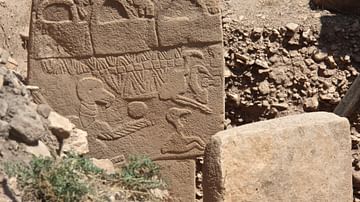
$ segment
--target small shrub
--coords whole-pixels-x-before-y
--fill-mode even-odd
[[[143,156],[134,156],[129,158],[129,162],[122,170],[121,176],[125,186],[130,189],[137,190],[141,191],[144,190],[159,188],[165,188],[165,183],[159,179],[160,171],[160,167],[147,157]]]
[[[127,201],[131,200],[138,201],[161,201],[150,192],[154,189],[165,189],[166,185],[159,177],[160,169],[157,165],[148,158],[143,156],[137,157],[131,157],[128,163],[118,174],[108,175],[101,169],[95,166],[90,159],[70,154],[62,158],[58,159],[33,157],[29,165],[21,164],[6,163],[4,167],[6,174],[10,177],[16,177],[18,182],[19,188],[24,191],[24,196],[31,198],[24,201],[78,202],[76,201],[109,201],[110,196],[114,196],[114,193],[121,193],[123,199]]]
[[[96,176],[102,174],[102,170],[94,166],[89,159],[80,157],[74,155],[70,155],[57,160],[46,158],[33,157],[29,165],[19,164],[6,164],[5,169],[6,174],[11,177],[16,177],[21,188],[26,192],[33,192],[38,199],[48,201],[61,201],[65,202],[80,201],[91,191],[91,185],[87,182],[91,175]],[[29,193],[24,194],[28,195]]]

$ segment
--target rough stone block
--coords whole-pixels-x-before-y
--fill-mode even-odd
[[[222,32],[213,32],[213,27],[217,27],[221,26],[221,22],[218,18],[218,16],[209,16],[205,15],[195,19],[186,17],[170,18],[166,18],[158,21],[159,38],[159,42],[161,46],[174,46],[183,44],[194,43],[209,43],[220,42],[222,36]],[[189,29],[189,27],[196,27],[195,32],[194,29]]]
[[[173,160],[169,161],[161,161],[155,162],[160,165],[161,171],[161,176],[165,181],[169,187],[169,191],[172,198],[171,202],[186,202],[195,201],[195,195],[194,191],[196,188],[195,180],[194,176],[196,172],[195,167],[195,160]]]
[[[44,21],[43,23],[41,19],[37,19],[36,22],[33,16],[32,36],[30,39],[31,43],[29,51],[29,57],[35,59],[40,59],[56,57],[78,57],[91,56],[93,53],[93,48],[91,43],[91,39],[89,31],[89,24],[82,22],[78,23],[70,22],[52,22]],[[40,46],[36,44],[42,44]]]
[[[77,127],[88,132],[89,156],[99,159],[110,159],[117,164],[129,155],[146,154],[151,158],[162,162],[191,161],[202,155],[206,144],[212,135],[223,129],[224,104],[223,93],[224,80],[222,74],[224,63],[222,41],[221,17],[217,0],[163,0],[159,1],[147,0],[81,0],[77,1],[67,0],[33,0],[32,18],[30,36],[29,83],[40,88],[36,93],[37,102],[47,103],[51,108],[70,119]],[[195,201],[194,187],[183,188],[191,194],[184,191],[174,192],[179,201]],[[180,175],[168,173],[173,183],[170,189],[175,190],[183,180]],[[180,170],[192,176],[191,181],[195,179],[195,164],[185,164],[192,172]],[[180,172],[177,168],[169,169],[173,172]]]
[[[250,202],[265,201],[284,201],[300,202],[307,201],[311,202],[326,201],[332,202],[347,201],[352,201],[352,190],[350,125],[347,120],[330,113],[318,112],[287,117],[246,125],[218,133],[212,137],[211,141],[207,146],[205,154],[204,185],[204,202],[234,201],[246,201]]]
[[[102,159],[111,159],[114,164],[120,164],[128,155],[145,154],[165,165],[164,176],[170,180],[172,194],[176,201],[195,201],[195,169],[194,158],[203,155],[206,144],[212,135],[223,129],[224,104],[223,95],[223,67],[224,63],[222,41],[221,17],[218,0],[196,0],[192,1],[172,0],[153,1],[149,0],[81,0],[77,1],[67,0],[33,0],[30,40],[29,81],[31,85],[40,86],[35,98],[38,102],[48,104],[51,108],[70,119],[79,128],[86,131],[91,157]]]

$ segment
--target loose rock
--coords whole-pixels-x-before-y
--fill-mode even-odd
[[[88,136],[87,132],[79,129],[74,129],[71,133],[69,138],[65,139],[63,142],[63,146],[62,148],[63,152],[74,152],[75,154],[82,155],[87,154],[89,151],[89,147],[87,137]]]
[[[352,185],[351,181],[352,175],[350,149],[350,125],[346,118],[341,118],[331,113],[316,112],[292,116],[250,124],[220,132],[212,137],[205,151],[204,169],[204,201],[231,201],[235,199],[245,199],[249,201],[292,201],[296,199],[310,201],[352,201]],[[325,167],[324,162],[333,162]],[[325,184],[331,184],[331,186],[322,187]],[[292,190],[290,194],[283,190]],[[305,147],[308,152],[303,152]]]
[[[37,112],[42,116],[45,118],[48,118],[50,114],[50,113],[52,110],[50,106],[46,104],[39,104],[37,107]]]
[[[317,110],[319,105],[319,102],[317,97],[311,97],[313,98],[309,98],[305,99],[304,104],[304,110],[307,112],[312,112]]]
[[[287,23],[285,27],[290,31],[295,33],[298,29],[299,27],[299,25],[295,23],[288,23],[288,25]]]
[[[74,124],[70,122],[70,120],[53,111],[51,112],[50,113],[48,118],[49,122],[49,128],[55,136],[56,136],[61,139],[64,139],[69,138],[71,133],[75,127],[75,125]]]
[[[23,113],[17,115],[11,120],[10,125],[11,128],[9,137],[16,140],[30,145],[34,145],[38,144],[38,140],[44,135],[46,134],[46,131],[40,118],[38,115],[27,113]]]
[[[38,141],[38,144],[34,146],[26,146],[26,152],[27,152],[37,157],[52,157],[48,147],[41,141]]]

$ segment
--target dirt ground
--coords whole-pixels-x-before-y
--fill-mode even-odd
[[[320,24],[319,13],[320,12],[309,9],[309,0],[298,0],[294,1],[288,0],[225,0],[228,10],[224,12],[224,15],[242,24],[250,27],[253,26],[261,27],[265,26],[274,27],[282,26],[290,22],[301,24]]]
[[[227,103],[227,116],[233,126],[260,120],[307,111],[332,111],[343,97],[357,74],[357,67],[359,67],[359,29],[359,21],[358,17],[335,14],[322,10],[317,10],[306,0],[289,1],[285,0],[259,0],[255,1],[247,0],[240,1],[236,0],[225,1],[226,7],[223,18],[225,53],[226,64],[231,75],[226,79]],[[254,61],[260,61],[266,65],[268,73],[257,73],[259,65],[250,63]],[[321,53],[326,57],[321,61],[314,59]],[[289,23],[297,28],[290,33],[288,27]],[[278,39],[272,39],[273,32],[279,33]],[[253,34],[261,35],[259,39],[254,39]]]

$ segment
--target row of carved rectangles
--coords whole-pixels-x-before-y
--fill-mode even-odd
[[[109,73],[114,74],[118,74],[128,72],[139,71],[157,69],[161,69],[179,67],[183,67],[184,65],[184,60],[181,58],[178,59],[164,60],[143,61],[145,62],[139,63],[130,64],[126,66],[116,66],[109,67]]]

